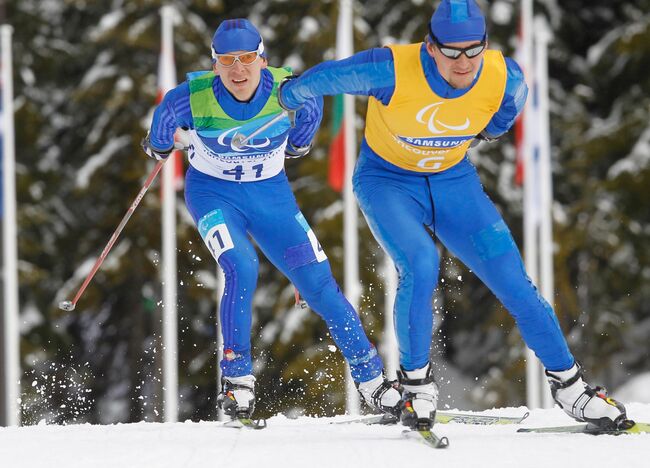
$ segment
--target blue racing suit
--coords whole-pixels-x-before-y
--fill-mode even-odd
[[[353,178],[354,193],[375,237],[394,262],[399,274],[399,283],[394,310],[394,316],[402,369],[412,370],[424,367],[429,360],[433,327],[432,300],[439,273],[439,255],[428,231],[432,231],[439,240],[486,284],[514,317],[526,343],[536,354],[547,369],[556,371],[570,368],[574,361],[552,307],[542,298],[526,273],[520,254],[508,228],[495,206],[484,191],[475,168],[466,155],[461,162],[441,172],[415,172],[398,167],[373,150],[364,137]],[[376,48],[360,52],[347,59],[320,63],[280,89],[283,106],[294,109],[313,97],[345,93],[370,96],[388,107],[396,87],[396,75],[393,53],[389,48]],[[524,106],[527,90],[521,70],[513,60],[505,58],[507,73],[504,93],[500,106],[482,132],[487,137],[498,137],[509,129]],[[447,100],[462,96],[473,88],[455,89],[444,80],[423,44],[420,50],[420,59],[426,82],[435,94]],[[473,82],[480,79],[481,68]]]
[[[357,313],[343,295],[332,274],[328,260],[309,225],[299,209],[283,168],[285,144],[301,147],[309,145],[322,119],[322,99],[310,99],[297,114],[295,127],[291,127],[286,117],[241,147],[232,144],[233,138],[239,131],[245,135],[278,113],[276,92],[279,78],[264,68],[259,86],[249,102],[235,101],[218,77],[205,72],[196,72],[188,75],[188,80],[167,93],[155,111],[150,133],[150,141],[155,150],[172,147],[174,131],[180,127],[189,130],[191,143],[189,151],[190,167],[186,175],[185,197],[187,206],[206,244],[225,274],[225,290],[221,300],[220,320],[224,342],[224,358],[220,364],[224,376],[234,377],[252,374],[251,347],[252,300],[258,277],[258,257],[250,235],[266,256],[296,287],[312,309],[324,319],[334,340],[349,363],[353,379],[362,383],[380,375],[383,368],[381,359],[365,334]],[[263,113],[263,118],[252,121]]]

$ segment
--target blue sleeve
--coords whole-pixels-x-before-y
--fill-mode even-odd
[[[309,69],[297,79],[289,81],[282,89],[282,103],[288,107],[295,109],[301,106],[310,98],[327,95],[348,94],[372,96],[378,99],[384,104],[388,104],[393,94],[395,86],[395,76],[392,52],[387,48],[373,48],[358,53],[346,59],[335,61],[326,61]]]
[[[310,99],[305,102],[304,106],[300,108],[296,114],[296,126],[290,130],[288,138],[289,143],[295,147],[304,147],[309,145],[314,137],[320,125],[323,114],[323,97],[319,97]]]
[[[506,58],[507,73],[507,77],[505,93],[500,108],[488,124],[484,130],[487,136],[496,138],[508,131],[513,124],[517,117],[522,111],[528,94],[528,90],[522,70],[516,62],[510,58]]]
[[[177,128],[181,127],[186,128],[193,128],[193,121],[190,106],[190,94],[188,82],[184,82],[166,93],[162,101],[157,107],[154,112],[153,119],[150,130],[150,141],[153,149],[162,150],[166,150],[170,148],[174,145],[174,134]]]

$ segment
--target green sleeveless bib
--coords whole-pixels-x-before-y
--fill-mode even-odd
[[[267,67],[273,77],[273,88],[268,100],[258,114],[250,119],[241,121],[228,116],[217,100],[212,89],[212,85],[216,76],[211,70],[188,81],[190,92],[190,105],[195,129],[200,132],[202,130],[225,130],[272,115],[280,114],[283,110],[279,105],[277,99],[277,89],[282,79],[292,74],[288,68]]]

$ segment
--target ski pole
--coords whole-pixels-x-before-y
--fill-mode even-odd
[[[247,136],[240,133],[235,134],[232,139],[232,144],[235,148],[239,149],[240,148],[253,138],[285,117],[289,115],[287,111],[284,111],[278,115],[261,126]]]
[[[74,311],[77,302],[107,256],[117,239],[119,235],[137,207],[147,191],[152,184],[163,165],[165,160],[158,162],[146,180],[140,191],[134,200],[116,229],[112,235],[108,243],[104,248],[100,255],[97,259],[92,269],[85,279],[83,283],[72,301],[65,300],[59,303],[59,309],[67,311]]]

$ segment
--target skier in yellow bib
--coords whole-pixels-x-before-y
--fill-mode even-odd
[[[439,256],[430,231],[486,284],[514,317],[525,341],[544,364],[554,399],[572,417],[604,427],[619,427],[627,422],[624,407],[583,382],[581,369],[570,352],[552,307],[540,296],[524,270],[519,251],[503,219],[482,188],[477,172],[466,153],[475,140],[492,140],[507,132],[524,106],[527,90],[519,65],[496,50],[488,50],[485,18],[474,0],[443,0],[432,16],[425,42],[363,51],[345,60],[323,63],[282,84],[279,91],[280,105],[289,110],[299,109],[309,98],[345,93],[369,96],[365,133],[353,179],[354,192],[373,234],[395,263],[400,276],[394,311],[401,370],[398,375],[404,388],[401,417],[404,424],[420,427],[433,425],[439,391],[429,362],[433,326],[432,297],[438,280]]]

